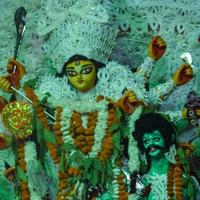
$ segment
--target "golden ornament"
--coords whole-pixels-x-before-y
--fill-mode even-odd
[[[16,137],[16,139],[25,139],[32,134],[33,125],[32,124],[32,109],[31,105],[25,102],[21,101],[16,101],[8,104],[3,108],[2,115],[2,121],[4,125],[4,126],[10,133]]]

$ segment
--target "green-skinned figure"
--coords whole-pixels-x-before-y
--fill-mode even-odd
[[[144,115],[140,119],[136,121],[136,125],[135,129],[134,136],[137,141],[141,152],[145,157],[145,167],[141,168],[141,177],[138,176],[136,183],[136,188],[135,192],[138,194],[138,199],[158,200],[172,200],[197,199],[197,188],[196,190],[198,184],[197,179],[190,175],[192,170],[186,168],[187,163],[189,156],[189,148],[192,144],[176,144],[176,132],[174,126],[166,119],[162,115],[158,114],[149,113]]]

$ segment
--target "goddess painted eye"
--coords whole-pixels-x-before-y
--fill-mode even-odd
[[[89,68],[85,68],[81,70],[81,74],[88,74],[92,71],[92,67],[87,67]]]
[[[76,71],[72,70],[67,70],[67,75],[72,77],[77,75],[78,73]]]

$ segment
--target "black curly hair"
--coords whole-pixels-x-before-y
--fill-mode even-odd
[[[175,144],[175,136],[176,130],[174,125],[162,115],[157,113],[148,113],[143,115],[136,121],[135,126],[135,131],[132,133],[134,137],[137,141],[138,142],[138,146],[142,152],[144,152],[143,137],[144,134],[147,133],[151,133],[156,130],[158,130],[161,134],[165,141],[165,147],[168,151],[169,149],[169,147],[173,144]]]

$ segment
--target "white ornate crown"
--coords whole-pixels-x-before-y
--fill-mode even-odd
[[[102,5],[94,1],[88,0],[84,0],[76,2],[76,4],[67,9],[67,11],[59,13],[60,18],[56,21],[60,21],[60,23],[56,22],[54,27],[51,25],[50,29],[53,29],[47,41],[43,46],[44,50],[48,57],[52,60],[54,67],[56,67],[58,71],[60,71],[64,63],[71,57],[76,54],[85,56],[96,60],[103,63],[107,62],[107,61],[110,56],[115,43],[117,33],[117,29],[112,23],[112,25],[108,23],[109,20],[108,13],[102,6]],[[49,11],[48,9],[48,15],[51,16]]]

